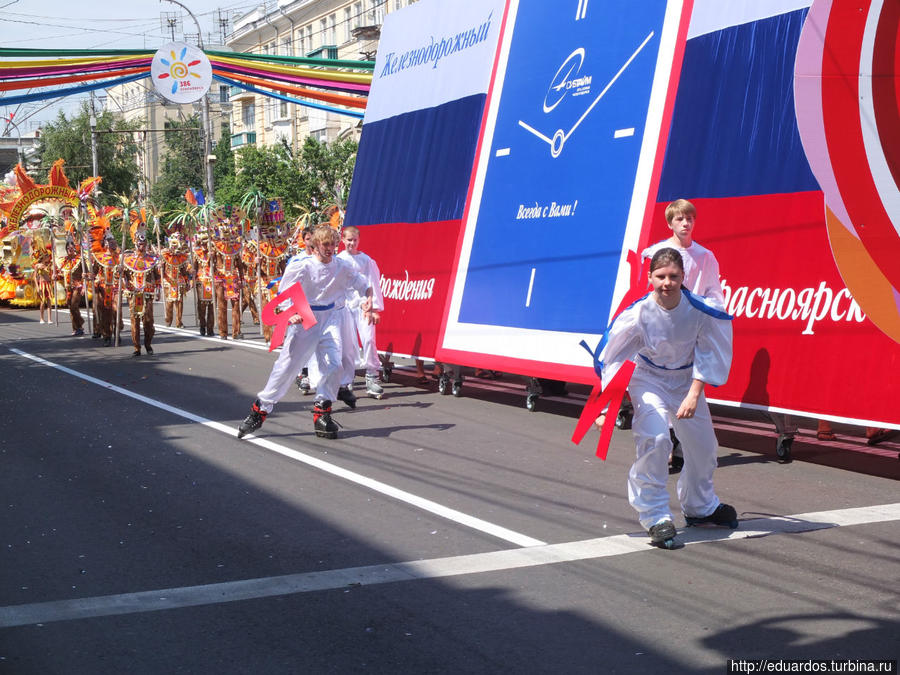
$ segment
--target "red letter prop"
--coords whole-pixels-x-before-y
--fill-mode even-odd
[[[625,309],[648,293],[650,289],[650,284],[648,280],[649,263],[650,259],[642,260],[635,251],[628,250],[626,260],[631,269],[631,281],[629,289],[626,293],[613,316],[615,317]]]
[[[277,295],[263,307],[261,318],[266,325],[275,326],[270,344],[269,351],[276,349],[282,345],[288,323],[292,316],[296,315],[300,316],[303,328],[307,330],[318,323],[311,309],[300,284],[296,283]],[[291,300],[291,306],[285,310],[276,314],[275,308],[286,300]]]
[[[607,387],[605,391],[601,391],[600,385],[594,386],[577,424],[571,440],[574,444],[579,444],[602,411],[608,402],[609,406],[601,432],[597,447],[596,455],[602,460],[606,459],[613,429],[624,396],[635,367],[635,363],[631,361],[625,361]]]

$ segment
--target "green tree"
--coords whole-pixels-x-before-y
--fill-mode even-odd
[[[310,179],[299,160],[283,142],[272,146],[246,146],[238,150],[235,157],[236,172],[234,178],[234,195],[232,203],[239,203],[243,196],[250,192],[258,191],[270,198],[280,197],[285,208],[286,218],[291,219],[300,214],[300,208],[309,203],[312,184]]]
[[[308,137],[304,142],[301,152],[302,161],[311,185],[310,197],[314,198],[319,210],[331,204],[336,204],[343,210],[346,206],[359,143],[351,139],[336,140],[330,143],[324,142]]]
[[[214,167],[214,193],[217,202],[232,204],[237,203],[241,196],[235,185],[235,155],[231,148],[230,127],[226,122],[222,127],[222,134],[214,149],[216,160]]]
[[[97,117],[98,167],[103,180],[100,187],[102,203],[108,204],[114,201],[110,196],[116,193],[129,193],[137,186],[139,174],[136,158],[139,148],[133,134],[127,132],[139,130],[143,125],[143,120],[125,121],[104,110]],[[65,160],[65,171],[70,183],[73,187],[93,174],[92,165],[90,112],[87,102],[83,102],[78,114],[70,119],[60,110],[56,119],[43,127],[37,150],[40,163],[39,181],[46,182],[48,172],[54,161],[60,158]],[[103,133],[113,131],[123,133]]]
[[[164,142],[166,149],[161,165],[161,174],[150,190],[150,199],[157,206],[167,211],[178,209],[184,202],[184,196],[188,188],[202,189],[205,184],[205,167],[203,161],[203,149],[201,143],[201,126],[199,116],[194,115],[186,120],[165,121]]]

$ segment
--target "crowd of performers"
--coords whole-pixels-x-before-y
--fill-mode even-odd
[[[134,356],[153,354],[154,300],[163,300],[166,325],[183,328],[184,302],[195,302],[201,335],[240,339],[242,310],[248,309],[256,326],[260,324],[258,302],[264,304],[277,293],[277,279],[281,276],[288,258],[303,246],[301,236],[294,238],[286,225],[279,200],[266,202],[258,229],[258,239],[248,239],[249,222],[243,210],[225,205],[211,210],[209,221],[198,224],[194,233],[187,233],[179,223],[173,223],[165,231],[165,244],[159,236],[154,247],[149,240],[146,210],[130,211],[130,235],[134,247],[123,251],[112,230],[110,218],[117,216],[117,210],[108,208],[91,220],[88,231],[90,250],[83,255],[77,234],[71,224],[66,223],[66,254],[52,262],[49,247],[36,240],[32,247],[33,276],[41,322],[50,322],[49,314],[54,304],[54,288],[58,282],[65,290],[65,306],[71,315],[72,335],[84,335],[85,321],[82,312],[87,281],[92,293],[93,336],[108,347],[113,343],[117,321],[119,330],[125,327],[119,308],[128,307]],[[271,326],[262,327],[266,341],[271,338]],[[231,328],[229,332],[228,306],[231,310]]]

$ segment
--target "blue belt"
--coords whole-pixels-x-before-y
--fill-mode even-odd
[[[323,311],[332,309],[335,307],[335,303],[333,302],[327,305],[310,305],[310,309],[314,311]]]
[[[694,362],[691,362],[686,365],[680,367],[674,368],[669,368],[665,366],[659,365],[651,361],[649,358],[642,354],[638,354],[638,356],[651,366],[658,369],[673,371],[683,370],[685,369],[692,368]]]

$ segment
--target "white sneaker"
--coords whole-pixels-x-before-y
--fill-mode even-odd
[[[366,390],[368,395],[378,398],[382,396],[384,392],[383,387],[378,383],[376,375],[366,375]]]

